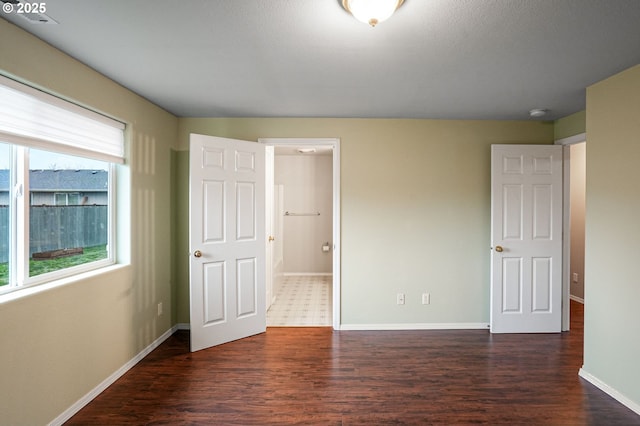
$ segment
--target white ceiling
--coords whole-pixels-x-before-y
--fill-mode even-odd
[[[527,119],[531,108],[550,109],[544,120],[561,118],[585,108],[585,87],[640,62],[640,0],[408,0],[390,20],[371,28],[353,19],[335,0],[47,0],[46,11],[59,25],[33,24],[13,13],[0,15],[180,117],[365,117],[469,119]]]

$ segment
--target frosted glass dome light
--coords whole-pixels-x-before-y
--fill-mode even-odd
[[[358,20],[374,27],[379,23],[384,21],[391,17],[396,10],[401,6],[404,0],[342,0],[343,7],[353,15]]]

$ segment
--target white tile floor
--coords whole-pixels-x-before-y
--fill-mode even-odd
[[[276,301],[272,305],[267,313],[267,326],[330,326],[332,322],[332,278],[328,276],[286,276],[276,294]]]

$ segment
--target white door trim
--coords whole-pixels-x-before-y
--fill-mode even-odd
[[[563,311],[562,320],[562,331],[568,331],[570,328],[570,290],[571,278],[570,265],[571,259],[570,254],[571,241],[570,237],[571,233],[570,225],[571,211],[571,196],[570,192],[571,184],[570,175],[571,177],[570,162],[570,146],[576,144],[586,142],[586,133],[582,133],[560,139],[554,141],[554,145],[563,145],[563,274],[562,285],[563,296],[562,307]]]
[[[553,141],[555,145],[571,145],[579,143],[586,142],[586,133],[582,133],[571,136]]]
[[[258,142],[266,145],[279,146],[299,146],[303,145],[316,146],[328,146],[332,147],[333,153],[333,252],[333,273],[332,277],[333,285],[333,299],[332,303],[333,319],[333,328],[340,331],[341,319],[340,315],[341,309],[341,290],[340,241],[340,138],[259,138]]]

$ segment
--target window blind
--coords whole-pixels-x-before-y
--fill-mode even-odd
[[[0,76],[0,140],[24,146],[82,156],[115,163],[124,163],[124,124],[120,122],[7,78]]]

